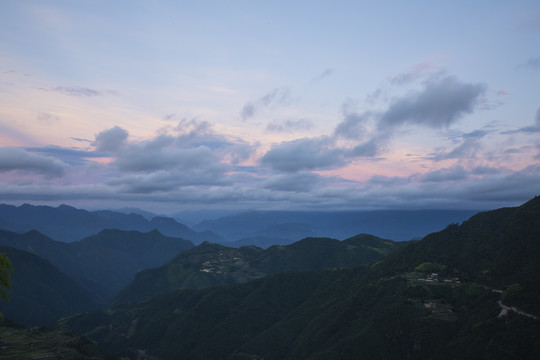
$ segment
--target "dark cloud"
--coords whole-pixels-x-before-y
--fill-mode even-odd
[[[312,139],[305,138],[276,145],[262,157],[261,163],[279,171],[292,172],[304,170],[329,169],[340,167],[359,157],[372,158],[378,155],[383,147],[387,146],[394,134],[396,127],[408,124],[417,124],[432,128],[446,128],[468,113],[473,111],[479,97],[485,90],[484,85],[463,83],[453,76],[443,76],[431,75],[424,85],[422,90],[396,99],[392,102],[386,111],[376,113],[367,111],[357,112],[353,103],[349,101],[343,107],[344,118],[336,127],[332,136]],[[480,130],[462,136],[464,141],[458,148],[446,153],[434,154],[430,160],[440,160],[465,156],[473,156],[479,145],[479,140],[487,133]],[[337,145],[340,139],[347,140],[347,145]]]
[[[455,166],[457,167],[440,169],[427,173],[420,178],[424,182],[444,182],[464,180],[468,177],[468,172],[464,168],[460,166]]]
[[[167,169],[175,169],[180,168],[184,170],[193,170],[206,165],[217,161],[211,149],[205,146],[201,146],[189,148],[180,148],[175,146],[173,137],[160,136],[157,139],[136,144],[131,144],[120,152],[115,162],[119,169],[123,171],[146,172],[152,172]]]
[[[480,97],[485,92],[485,86],[482,84],[472,84],[460,82],[455,76],[447,76],[443,77],[432,77],[425,82],[424,87],[422,91],[410,94],[394,100],[386,111],[381,115],[378,126],[382,129],[390,128],[408,123],[422,125],[433,128],[443,128],[448,127],[459,119],[464,115],[472,112]]]
[[[23,149],[8,147],[0,148],[0,172],[14,171],[34,173],[43,175],[47,177],[60,177],[66,172],[67,165],[61,161],[53,158],[35,154],[33,154]]]
[[[290,102],[291,100],[290,90],[287,88],[276,88],[271,91],[255,101],[250,101],[244,105],[241,111],[241,116],[244,121],[254,116],[263,109],[280,105],[284,105]]]
[[[305,173],[292,174],[278,175],[270,178],[264,182],[264,188],[276,191],[295,192],[309,192],[317,185],[321,183],[323,179],[320,175],[313,173],[303,172]]]
[[[316,82],[320,81],[325,78],[330,76],[333,75],[334,71],[335,70],[329,67],[325,69],[324,68],[323,72],[318,75],[314,78],[313,77],[312,82]]]
[[[241,140],[229,139],[222,135],[214,133],[210,123],[203,121],[182,119],[175,127],[168,127],[161,130],[161,134],[150,140],[126,143],[122,131],[110,129],[103,134],[111,135],[108,148],[112,149],[114,144],[118,149],[114,154],[116,158],[112,163],[119,171],[125,174],[132,173],[139,173],[135,175],[122,176],[123,181],[128,181],[124,186],[127,191],[138,192],[149,191],[156,186],[156,190],[162,187],[177,186],[212,184],[221,184],[228,176],[227,171],[251,157],[255,150],[255,145],[249,144]],[[155,179],[158,173],[161,179],[171,179],[154,186],[149,179]]]
[[[500,169],[487,166],[479,166],[472,169],[471,172],[474,175],[484,176],[487,175],[497,175],[502,173],[502,170]]]
[[[37,117],[37,120],[44,123],[49,124],[56,122],[60,119],[58,116],[48,113],[38,113],[36,119]]]
[[[105,92],[89,88],[74,86],[76,87],[58,86],[60,87],[52,88],[51,91],[52,91],[61,93],[65,95],[81,97],[90,97],[101,96],[105,94]]]
[[[95,143],[92,140],[80,138],[72,137],[70,137],[70,139],[80,142],[84,142],[92,144]]]
[[[427,61],[415,65],[409,70],[405,72],[392,77],[389,81],[391,85],[405,85],[420,79],[424,77],[427,72],[432,71],[435,67],[431,62]]]
[[[410,183],[410,178],[404,177],[399,177],[397,176],[393,177],[389,177],[380,175],[377,175],[373,176],[369,179],[368,184],[374,185],[385,186],[397,186],[404,185]]]
[[[487,135],[488,133],[488,131],[484,130],[475,130],[469,133],[465,133],[461,136],[465,139],[472,138],[481,138]]]
[[[256,147],[250,144],[242,142],[236,143],[229,143],[229,146],[225,150],[224,154],[227,159],[234,165],[236,165],[251,158],[255,153]]]
[[[243,120],[245,120],[254,116],[256,107],[254,103],[250,102],[247,102],[243,107],[241,111],[241,116]]]
[[[513,130],[501,132],[501,134],[505,134],[526,133],[535,133],[540,132],[540,107],[539,107],[536,112],[534,119],[534,124],[530,126],[528,126],[515,130]]]
[[[207,147],[213,151],[218,151],[220,156],[233,164],[237,164],[250,158],[255,152],[255,145],[249,144],[240,139],[231,139],[219,134],[217,134],[213,131],[212,126],[209,122],[192,119],[191,120],[183,119],[173,130],[178,134],[173,137],[174,141],[176,147],[183,148],[203,146]]]
[[[195,186],[199,188],[203,188],[209,186],[223,186],[231,184],[220,169],[214,167],[202,166],[188,171],[180,171],[174,170],[170,171],[162,170],[145,174],[134,174],[117,177],[107,182],[107,185],[115,186],[120,191],[124,193],[148,194],[159,193],[166,193],[178,190],[183,187],[190,186]]]
[[[449,151],[440,151],[433,153],[426,157],[426,159],[434,161],[439,161],[451,159],[457,159],[474,158],[477,152],[481,147],[481,139],[489,132],[482,130],[476,130],[469,133],[461,134],[461,142],[458,146],[453,149]]]
[[[372,114],[367,112],[359,114],[359,113],[354,112],[344,114],[344,119],[337,126],[334,132],[335,136],[358,140],[363,138],[367,135],[368,131],[366,125],[372,119]]]
[[[274,147],[265,154],[261,159],[261,164],[267,166],[275,170],[287,172],[295,172],[303,170],[326,169],[331,169],[339,167],[345,164],[343,156],[343,150],[332,148],[332,141],[328,138],[324,137],[322,138],[306,138],[282,143]]]
[[[271,123],[267,125],[266,130],[270,132],[275,132],[288,133],[297,131],[310,130],[313,126],[312,122],[308,120],[302,119],[297,120],[287,120],[280,123]]]
[[[359,144],[354,147],[346,152],[346,157],[373,157],[377,156],[379,152],[381,147],[385,145],[387,141],[387,138],[381,137],[376,137],[368,141]]]
[[[183,118],[177,125],[174,129],[178,134],[177,138],[179,142],[183,142],[185,144],[191,144],[195,143],[200,145],[202,142],[208,142],[209,138],[215,139],[219,137],[221,142],[221,137],[214,135],[212,132],[210,123],[206,121],[200,121],[194,118],[190,120]],[[204,138],[204,141],[200,140]]]
[[[475,138],[470,138],[464,140],[461,144],[452,150],[447,152],[441,151],[434,154],[426,158],[433,161],[440,161],[450,159],[455,159],[472,158],[480,148],[480,142]]]
[[[23,148],[27,151],[33,153],[38,153],[42,155],[53,157],[60,160],[65,163],[72,165],[81,165],[87,163],[87,159],[92,158],[104,157],[104,154],[98,152],[79,150],[80,149],[65,148],[57,146],[47,146],[45,147],[31,147]]]
[[[531,58],[522,66],[529,67],[535,69],[540,69],[540,57],[535,57],[537,58]]]
[[[95,142],[96,150],[99,151],[114,152],[118,151],[121,146],[125,144],[129,134],[127,131],[115,125],[113,128],[103,131],[99,133],[95,136]]]

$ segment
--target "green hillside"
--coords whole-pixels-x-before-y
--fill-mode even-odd
[[[157,297],[145,303],[119,306],[110,310],[83,314],[64,319],[58,324],[63,328],[75,330],[96,340],[103,348],[116,354],[133,356],[140,349],[164,359],[380,359],[540,359],[540,322],[537,307],[540,299],[536,290],[540,288],[538,278],[540,198],[535,198],[523,206],[479,214],[460,226],[454,225],[390,255],[368,268],[283,273],[249,282],[200,290],[185,290]]]
[[[7,293],[10,302],[0,301],[0,312],[12,320],[22,324],[31,325],[51,324],[59,317],[100,307],[103,305],[96,301],[95,297],[83,289],[74,281],[62,273],[47,261],[30,253],[8,247],[0,246],[0,252],[9,257],[13,267],[13,272],[11,276],[11,290]]]
[[[180,252],[172,261],[158,268],[145,270],[138,273],[133,282],[120,292],[112,304],[146,301],[157,295],[168,293],[181,289],[200,288],[243,282],[282,272],[297,270],[318,270],[327,268],[348,267],[365,265],[384,256],[406,244],[382,239],[369,235],[359,235],[344,241],[324,238],[308,238],[287,246],[274,246],[264,250],[252,246],[248,247],[232,248],[210,243],[204,243],[192,249]]]

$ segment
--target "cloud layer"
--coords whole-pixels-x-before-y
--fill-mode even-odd
[[[274,88],[259,98],[245,103],[240,110],[242,122],[259,127],[263,134],[273,136],[271,141],[249,140],[208,121],[180,117],[174,114],[166,116],[164,125],[148,137],[134,136],[131,129],[118,125],[99,130],[92,139],[70,136],[80,147],[43,146],[25,147],[0,147],[0,196],[7,200],[63,201],[76,200],[170,204],[183,207],[337,209],[426,208],[488,208],[512,201],[524,201],[540,192],[540,167],[533,163],[540,155],[540,146],[532,137],[540,130],[540,107],[525,127],[501,128],[489,122],[480,127],[470,127],[469,119],[484,110],[490,96],[502,96],[482,83],[465,81],[438,69],[430,63],[421,63],[408,71],[389,78],[365,100],[346,99],[325,133],[311,136],[305,135],[315,129],[315,122],[304,116],[287,115],[274,118],[264,116],[276,108],[290,106],[295,96],[288,87]],[[56,87],[54,92],[81,98],[97,97],[104,94],[85,87]],[[415,148],[417,134],[434,138],[431,145]],[[330,68],[311,81],[312,87],[335,74]],[[64,120],[41,115],[37,120],[52,126]],[[505,148],[496,148],[489,144],[507,142]],[[281,135],[287,135],[287,140],[275,141]],[[525,144],[515,138],[528,139]]]

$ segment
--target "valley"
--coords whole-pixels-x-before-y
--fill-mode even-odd
[[[538,357],[540,326],[539,288],[540,224],[540,198],[535,198],[517,208],[504,208],[477,214],[461,224],[452,224],[417,241],[399,242],[364,234],[341,240],[309,237],[288,245],[274,245],[265,249],[253,245],[236,248],[209,242],[196,245],[178,238],[169,238],[154,230],[148,233],[120,230],[107,230],[78,242],[66,243],[57,242],[34,231],[22,234],[3,231],[0,237],[1,250],[12,259],[14,271],[10,296],[25,318],[1,304],[0,311],[29,325],[44,324],[92,339],[107,356],[135,359],[356,359],[360,353],[366,358],[417,359],[493,358],[532,359]],[[95,302],[85,305],[79,299],[73,303],[81,308],[62,306],[62,311],[39,310],[40,318],[24,308],[25,304],[46,303],[49,291],[37,274],[49,271],[48,279],[65,276],[72,289],[57,280],[52,281],[57,287],[51,294],[73,294],[74,289]],[[97,296],[87,279],[98,279],[102,286],[118,280],[108,274],[124,274],[132,279],[115,286],[108,297]],[[23,293],[20,283],[37,280],[31,294]],[[97,261],[101,266],[85,265],[83,253]],[[19,278],[24,272],[27,280]]]

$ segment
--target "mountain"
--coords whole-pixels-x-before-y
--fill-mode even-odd
[[[136,274],[135,279],[115,297],[112,303],[117,304],[125,302],[139,302],[147,300],[157,295],[172,292],[176,290],[190,288],[203,288],[246,281],[262,277],[266,275],[258,269],[251,266],[248,259],[262,250],[254,247],[229,248],[221,245],[209,243],[204,243],[194,248],[183,251],[166,264],[158,268],[144,270]]]
[[[108,300],[129,283],[137,272],[143,269],[160,266],[168,261],[182,250],[188,249],[194,246],[190,241],[164,236],[156,230],[146,233],[141,233],[136,231],[104,230],[97,234],[75,242],[67,243],[55,241],[37,231],[33,230],[23,234],[5,231],[0,231],[0,245],[8,246],[30,252],[47,260],[61,271],[76,281],[88,291],[97,297]]]
[[[539,265],[540,251],[540,196],[519,207],[480,213],[461,225],[451,225],[397,251],[367,267],[281,273],[245,283],[195,290],[183,290],[155,297],[147,302],[116,307],[107,312],[101,311],[77,315],[61,320],[58,326],[91,336],[106,350],[116,354],[133,356],[139,349],[146,349],[149,355],[167,359],[333,359],[540,359]]]
[[[64,242],[72,242],[98,233],[106,229],[131,230],[142,232],[147,232],[157,229],[164,235],[186,239],[198,244],[205,241],[218,242],[225,241],[221,237],[209,231],[196,232],[170,218],[160,217],[154,217],[151,221],[141,215],[132,213],[128,214],[110,210],[90,211],[79,209],[66,205],[61,205],[55,208],[47,206],[36,206],[25,204],[18,207],[10,205],[0,204],[0,229],[21,233],[32,230],[36,230],[56,240]]]
[[[254,211],[203,221],[191,227],[197,231],[210,231],[220,234],[230,241],[234,241],[246,238],[267,237],[287,239],[292,242],[308,237],[325,237],[339,239],[345,239],[361,233],[369,233],[379,237],[402,241],[421,238],[429,233],[439,230],[450,223],[460,223],[476,213],[478,211],[460,210],[419,210],[413,211],[388,210],[384,211],[340,211],[334,212],[312,211]]]
[[[307,238],[287,246],[273,246],[266,250],[251,246],[232,248],[210,243],[204,243],[194,248],[181,252],[168,263],[158,268],[144,270],[138,273],[133,281],[115,297],[112,304],[120,304],[126,302],[139,302],[148,300],[157,295],[168,293],[181,289],[201,288],[249,281],[281,272],[297,270],[319,270],[328,268],[351,267],[365,265],[404,246],[406,242],[395,242],[364,234],[342,241],[324,238]]]
[[[13,265],[13,272],[11,278],[11,289],[8,293],[9,302],[0,301],[0,313],[17,322],[28,325],[48,324],[53,323],[58,317],[98,308],[102,305],[96,300],[94,296],[85,290],[74,281],[61,272],[47,261],[37,256],[27,252],[4,246],[0,246],[0,253],[7,255]]]
[[[438,271],[444,274],[460,276],[493,288],[503,289],[517,282],[522,288],[522,299],[536,300],[532,303],[520,304],[540,314],[540,292],[540,231],[540,197],[537,197],[517,208],[504,208],[492,211],[479,213],[460,225],[452,224],[442,231],[428,235],[421,242],[413,244],[386,258],[380,263],[374,265],[374,269],[388,275],[412,271],[416,266],[426,263],[434,264]]]

